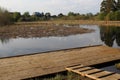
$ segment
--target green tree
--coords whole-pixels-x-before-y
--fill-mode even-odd
[[[117,10],[120,11],[120,0],[117,0]]]
[[[21,16],[20,12],[14,12],[13,14],[13,18],[15,22],[20,21],[18,20],[22,17]]]
[[[100,11],[106,13],[113,12],[117,10],[117,4],[115,0],[103,0],[101,4]]]
[[[73,12],[70,12],[69,11],[68,16],[74,16],[77,15]]]
[[[23,17],[28,18],[26,17],[30,17],[30,16],[29,12],[24,12]]]
[[[31,17],[29,13],[30,12],[24,12],[23,17],[22,15],[21,21],[31,21]]]
[[[115,20],[120,20],[120,11],[116,11],[114,15],[115,15]]]
[[[102,12],[98,15],[98,19],[103,20],[105,20],[106,14],[107,13]]]
[[[115,20],[115,13],[113,12],[111,12],[107,14],[106,19],[111,21]]]

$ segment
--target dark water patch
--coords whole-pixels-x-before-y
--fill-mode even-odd
[[[110,26],[112,27],[107,26],[109,27],[102,26],[98,28],[100,28],[100,36],[102,41],[107,45],[111,47],[115,44],[118,46],[120,46],[120,27]]]
[[[120,74],[120,70],[116,68],[118,67],[115,66],[115,64],[120,62],[120,60],[112,60],[114,61],[107,62],[100,64],[98,64],[91,67],[93,67],[101,69],[107,71],[118,73]]]

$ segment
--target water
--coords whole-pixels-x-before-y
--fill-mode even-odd
[[[114,66],[116,65],[113,65],[109,66],[101,68],[103,70],[109,71],[112,72],[119,73],[120,75],[120,70],[119,70]]]
[[[73,35],[62,37],[53,36],[51,37],[40,37],[42,38],[36,37],[32,37],[26,38],[20,37],[12,38],[8,38],[5,36],[6,37],[1,36],[3,37],[0,36],[0,57],[6,57],[19,55],[35,53],[40,52],[50,51],[54,50],[65,49],[79,47],[87,46],[92,45],[96,45],[100,44],[107,45],[111,47],[118,48],[120,48],[120,28],[118,27],[103,27],[96,25],[75,25],[77,26],[81,26],[79,27],[94,29],[95,31],[91,33],[87,33],[83,34]],[[68,24],[67,27],[69,27]]]

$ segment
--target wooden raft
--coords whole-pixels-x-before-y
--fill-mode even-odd
[[[80,64],[77,65],[69,66],[66,68],[67,70],[81,75],[82,76],[83,76],[96,80],[120,80],[120,74],[119,74],[112,72],[107,71],[99,69],[98,69],[91,67],[84,66]]]

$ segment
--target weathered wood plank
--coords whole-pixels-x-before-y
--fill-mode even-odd
[[[71,68],[73,67],[68,67],[66,68],[67,70],[78,74],[82,76],[85,76],[92,79],[97,80],[119,80],[120,78],[120,74],[115,73],[111,72],[98,69],[96,69],[92,67],[89,67],[85,66],[87,67],[84,67],[80,68],[82,67],[77,67],[77,69]],[[82,66],[83,66],[83,65],[82,64]],[[75,67],[75,66],[74,65],[74,67]]]
[[[113,74],[113,75],[102,78],[100,79],[105,80],[120,80],[120,74]]]

